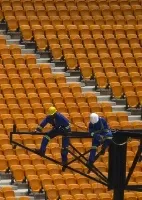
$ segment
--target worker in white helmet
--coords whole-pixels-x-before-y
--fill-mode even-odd
[[[102,149],[101,153],[104,154],[106,149],[110,144],[112,139],[112,134],[110,129],[105,119],[101,117],[99,117],[96,113],[92,113],[90,116],[89,131],[89,132],[93,138],[92,141],[92,146],[89,157],[88,164],[93,164],[95,160],[96,153],[98,146],[100,146],[102,143]]]

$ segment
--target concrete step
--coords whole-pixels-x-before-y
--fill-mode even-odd
[[[141,122],[141,116],[139,115],[132,115],[128,116],[129,121],[135,121],[140,120]]]
[[[52,63],[48,62],[49,65],[50,63],[51,68],[55,68],[55,63]]]
[[[6,31],[5,33],[5,30],[0,30],[0,35],[5,35]]]
[[[11,36],[9,35],[4,35],[4,36],[6,40],[10,40],[11,38]]]
[[[25,49],[25,45],[22,45],[18,44],[18,45],[21,49],[21,50]],[[9,45],[8,44],[8,46],[9,46]]]
[[[82,88],[82,91],[85,92],[95,92],[95,87],[93,86],[86,86]]]
[[[99,101],[99,103],[105,103],[103,102],[111,104],[112,107],[116,105],[116,103],[115,102],[107,101]]]
[[[104,95],[106,96],[99,95],[101,96],[97,96],[97,98],[98,102],[109,101],[110,101],[110,95]]]
[[[37,63],[48,63],[50,59],[48,58],[39,58],[38,60],[37,58]],[[39,54],[36,55],[41,56]]]
[[[35,200],[35,197],[33,196],[24,195],[22,196],[27,197],[31,200]],[[19,200],[19,199],[21,196],[16,195],[17,200]],[[45,199],[46,198],[42,199],[45,200]]]
[[[7,40],[7,44],[19,44],[19,39],[9,39],[11,40]]]
[[[63,67],[54,67],[56,66],[52,67],[52,72],[59,73],[65,72],[65,68]]]
[[[26,189],[19,189],[15,190],[15,195],[18,196],[27,196],[28,194],[28,188],[24,188]]]
[[[114,112],[117,111],[125,111],[125,105],[116,105],[116,102],[114,107],[113,105],[112,107]]]
[[[93,91],[94,94],[98,97],[100,94],[100,92]],[[88,92],[90,91],[85,92],[87,91],[83,92],[85,91],[82,91],[83,94],[87,93]],[[91,90],[90,92],[92,92]]]
[[[35,54],[35,50],[33,49],[22,49],[22,54]],[[39,59],[39,56],[38,57]]]
[[[75,77],[72,76],[70,77],[66,77],[67,82],[80,82],[80,77],[78,76],[73,76]]]
[[[11,180],[9,179],[5,180],[0,180],[0,187],[4,187],[7,186],[5,187],[10,186],[14,189],[12,190],[17,190],[19,188],[15,185],[11,184]]]

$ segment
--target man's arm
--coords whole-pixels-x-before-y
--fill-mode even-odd
[[[89,132],[92,137],[93,137],[95,133],[94,134],[94,130],[90,122],[89,125]]]
[[[62,118],[61,117],[62,121],[62,125],[63,125],[66,132],[70,132],[71,130],[69,120],[67,119],[63,116],[61,116]]]
[[[110,128],[106,120],[102,118],[102,122],[104,127],[104,132],[107,133],[110,131]]]
[[[42,120],[40,124],[37,126],[36,130],[37,132],[41,132],[43,129],[49,122],[50,121],[48,115],[46,118]]]

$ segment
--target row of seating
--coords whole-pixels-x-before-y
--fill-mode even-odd
[[[142,10],[140,5],[122,5],[124,4],[118,5],[108,5],[106,1],[106,5],[94,5],[91,1],[92,5],[89,5],[90,3],[87,6],[86,2],[83,6],[83,1],[75,3],[74,1],[69,1],[65,3],[64,1],[60,1],[60,5],[59,6],[59,2],[54,2],[48,1],[43,4],[43,2],[38,2],[37,6],[36,3],[29,2],[27,1],[22,3],[18,2],[17,4],[15,3],[11,3],[3,0],[2,5],[2,10],[1,15],[3,14],[5,18],[6,17],[15,15],[16,17],[21,16],[26,14],[28,16],[36,16],[36,14],[39,16],[46,16],[46,14],[48,14],[54,16],[58,15],[62,17],[75,15],[76,16],[91,16],[95,18],[95,13],[97,17],[98,16],[109,16],[113,17],[118,16],[135,16],[135,17],[139,16]],[[10,12],[8,14],[7,10],[8,11]]]
[[[61,170],[58,166],[54,164],[48,163],[48,165],[43,164],[43,160],[38,158],[40,157],[31,154],[30,158],[35,157],[34,163],[32,166],[31,161],[26,155],[23,155],[19,156],[20,161],[22,165],[22,168],[19,164],[15,157],[13,156],[8,155],[7,157],[9,165],[11,163],[10,167],[12,171],[14,178],[17,182],[21,182],[25,179],[25,175],[33,192],[37,192],[41,191],[42,188],[46,191],[48,196],[50,195],[48,192],[50,187],[46,187],[50,185],[55,188],[55,185],[59,193],[66,192],[67,191],[73,195],[76,194],[81,194],[81,192],[83,186],[84,190],[83,194],[86,195],[86,190],[89,189],[90,191],[89,193],[95,192],[99,197],[98,193],[106,192],[106,188],[104,186],[97,184],[90,180],[77,174],[73,174],[69,171],[68,170],[64,173],[63,173],[59,170]],[[136,167],[138,171],[134,172],[131,182],[136,184],[140,181],[142,176],[140,172],[141,167],[140,165]],[[99,162],[95,162],[97,167],[97,164],[104,173],[106,175],[106,169],[104,164]],[[75,163],[71,165],[77,169],[82,170],[84,170],[83,169],[80,164],[76,163]],[[66,191],[64,190],[63,192],[63,187],[59,188],[57,187],[61,184],[67,185],[64,189],[66,188]],[[76,190],[72,188],[72,184],[76,184]],[[131,166],[132,162],[129,162],[129,167]],[[13,166],[12,164],[13,161]]]
[[[0,192],[0,200],[29,200],[31,199],[27,196],[24,196],[17,198],[15,195],[13,188],[9,186],[4,186],[6,187],[1,187]]]
[[[1,77],[0,81],[1,85],[1,95],[0,102],[3,106],[2,107],[3,114],[1,116],[1,120],[5,128],[8,125],[12,125],[15,121],[19,126],[26,122],[28,127],[30,130],[45,117],[45,114],[50,106],[54,104],[59,111],[65,114],[73,123],[76,122],[83,126],[88,124],[90,112],[98,112],[102,117],[105,114],[109,122],[111,121],[111,114],[114,116],[117,114],[107,112],[112,112],[112,108],[110,104],[105,102],[101,104],[97,103],[97,98],[95,94],[90,92],[82,94],[81,85],[73,83],[67,84],[65,76],[63,74],[59,74],[53,75],[50,68],[49,64],[39,64],[39,68],[37,64],[28,64],[28,68],[26,64],[18,64],[15,66],[14,64],[4,65],[0,65],[1,69]],[[119,112],[120,117],[118,117],[118,121],[123,116],[125,117],[127,115]],[[117,121],[117,117],[115,117],[113,121]],[[125,120],[127,122],[127,116]],[[80,111],[81,115],[78,113]],[[13,119],[12,121],[11,116]]]
[[[19,6],[23,5],[24,7],[27,6],[32,6],[36,7],[45,5],[52,6],[56,5],[57,6],[77,6],[84,6],[88,5],[89,7],[93,6],[97,6],[97,5],[101,7],[102,6],[107,6],[109,5],[110,7],[116,5],[120,5],[120,6],[124,5],[133,6],[140,6],[141,4],[142,3],[138,0],[128,1],[124,0],[116,1],[100,1],[88,0],[85,2],[82,0],[73,1],[75,0],[55,1],[57,0],[53,1],[48,0],[42,1],[12,1],[14,0],[10,1],[10,2],[6,0],[2,0],[1,3],[2,6],[11,6],[9,5],[15,6]]]

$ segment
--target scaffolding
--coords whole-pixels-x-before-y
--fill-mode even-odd
[[[73,159],[67,163],[65,167],[70,170],[81,175],[106,186],[109,190],[114,190],[113,200],[124,200],[124,191],[126,190],[130,190],[142,192],[142,185],[129,185],[129,181],[137,163],[139,161],[142,159],[142,130],[121,130],[113,131],[112,129],[113,138],[112,142],[109,148],[108,173],[108,177],[105,176],[99,169],[94,166],[96,165],[90,165],[92,166],[87,165],[87,159],[85,156],[89,153],[91,149],[83,153],[81,153],[70,143],[69,153],[73,156]],[[139,146],[131,167],[130,168],[128,175],[126,177],[126,165],[127,145],[127,141],[130,139],[128,138],[132,138],[140,140],[140,144]],[[46,133],[25,132],[21,132],[17,131],[16,125],[13,125],[13,130],[10,134],[10,141],[12,145],[21,147],[29,151],[41,156],[41,155],[37,153],[34,149],[32,149],[17,142],[13,140],[13,135],[17,134],[21,135],[22,134],[39,135],[43,135]],[[66,138],[67,137],[72,138],[92,138],[88,132],[74,132],[67,134]],[[74,168],[69,165],[74,162],[78,161],[87,168],[88,168],[88,172],[92,172],[91,174],[95,175],[96,177],[92,176],[88,173],[84,173],[84,172]],[[51,161],[63,167],[62,163],[46,155],[42,156],[42,157]],[[101,155],[101,151],[96,155],[95,160],[97,160]]]

